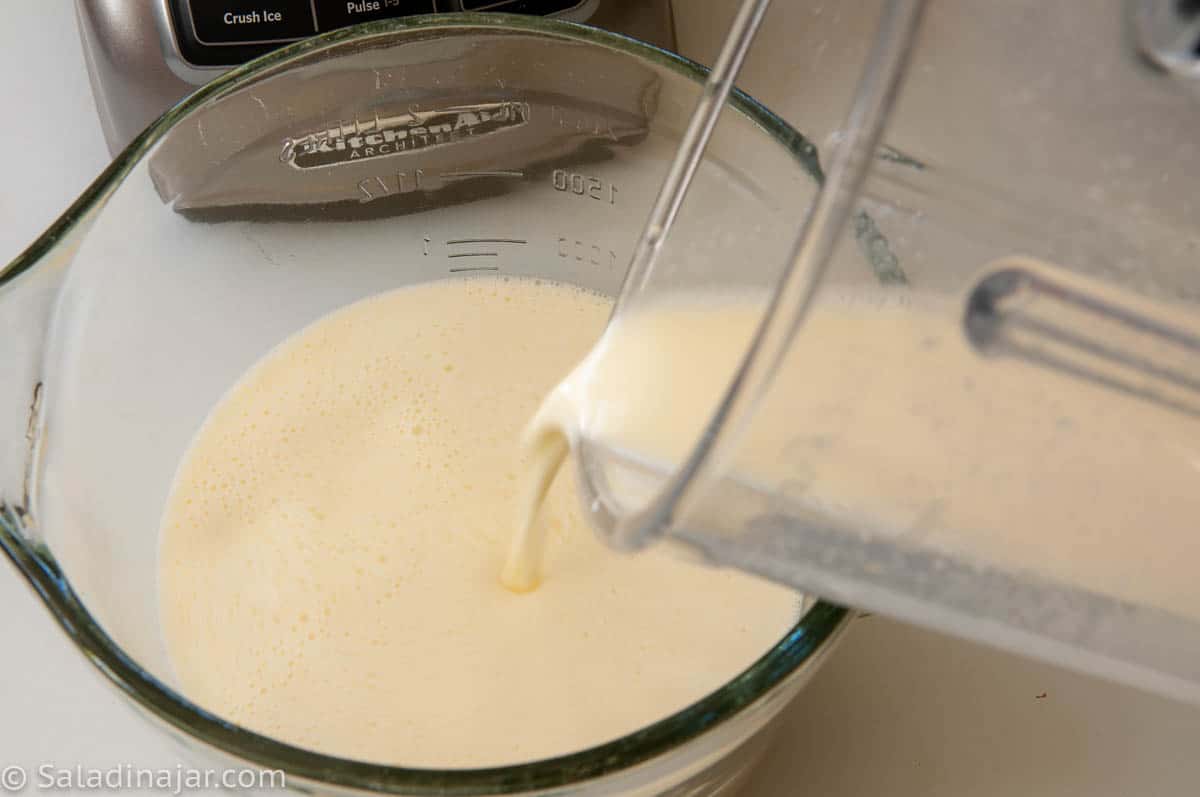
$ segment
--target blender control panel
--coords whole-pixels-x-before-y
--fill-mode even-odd
[[[356,24],[429,13],[502,12],[544,16],[593,25],[637,38],[667,49],[674,48],[674,28],[670,0],[75,0],[82,46],[105,139],[114,156],[165,110],[195,89],[231,68],[297,40]]]
[[[594,0],[170,0],[169,9],[180,56],[188,63],[199,67],[231,66],[247,61],[280,46],[320,33],[363,22],[437,12],[494,11],[540,15],[578,14],[595,5]]]

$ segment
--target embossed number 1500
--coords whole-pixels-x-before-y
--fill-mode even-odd
[[[610,204],[615,204],[615,198],[618,192],[616,186],[597,177],[570,172],[562,169],[555,169],[553,173],[553,185],[556,190],[582,196],[586,196],[599,201],[606,201]]]

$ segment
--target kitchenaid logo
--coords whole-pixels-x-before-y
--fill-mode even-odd
[[[528,106],[523,102],[509,101],[454,107],[430,111],[413,111],[392,116],[360,120],[285,140],[279,160],[300,169],[328,166],[416,151],[495,133],[524,125],[529,119]]]

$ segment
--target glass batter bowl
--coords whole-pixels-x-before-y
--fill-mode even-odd
[[[71,638],[114,686],[196,754],[213,763],[286,770],[289,786],[311,791],[416,794],[713,794],[731,787],[765,745],[763,730],[811,675],[847,618],[843,609],[814,602],[780,642],[726,687],[673,716],[605,745],[549,760],[484,770],[422,771],[334,758],[289,746],[225,722],[179,696],[158,628],[156,575],[159,519],[179,457],[210,408],[243,371],[284,338],[337,307],[405,284],[479,272],[552,278],[615,295],[633,246],[704,77],[700,66],[609,32],[544,19],[464,15],[377,24],[327,35],[277,52],[214,82],[174,109],[134,142],[45,235],[0,274],[0,501],[0,544]],[[674,235],[680,255],[703,254],[716,284],[759,286],[784,263],[796,222],[815,197],[819,172],[815,151],[800,135],[747,97],[737,94],[718,130]]]

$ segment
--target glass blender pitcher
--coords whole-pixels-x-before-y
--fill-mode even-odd
[[[718,264],[689,233],[647,226],[661,252],[635,264],[595,362],[637,345],[658,371],[624,375],[624,388],[646,398],[638,432],[583,432],[574,445],[585,505],[606,540],[631,550],[665,536],[716,565],[741,568],[819,595],[1194,701],[1200,699],[1200,584],[1190,572],[1200,550],[1193,526],[1200,511],[1200,325],[1196,321],[1200,227],[1197,212],[1200,16],[1192,4],[963,3],[895,1],[860,14],[814,12],[794,44],[812,69],[795,73],[788,92],[812,112],[812,138],[826,142],[828,172],[786,262],[761,285],[748,323],[730,324],[712,270],[744,274],[748,256]],[[686,197],[678,219],[714,218],[705,197]],[[853,97],[845,121],[830,114],[829,95]],[[688,435],[663,433],[662,425],[689,425]],[[691,315],[680,316],[680,296],[691,298]]]
[[[704,71],[684,59],[614,34],[549,19],[464,14],[374,24],[305,41],[222,77],[172,110],[133,143],[48,232],[0,274],[0,545],[72,639],[115,687],[196,755],[215,763],[285,770],[289,787],[320,793],[712,795],[733,787],[764,748],[771,721],[811,676],[847,619],[844,609],[811,600],[788,635],[727,686],[671,717],[601,746],[553,759],[482,770],[416,770],[320,755],[252,733],[198,707],[177,693],[158,625],[157,558],[159,523],[175,467],[209,409],[248,367],[288,336],[333,310],[370,295],[420,281],[499,273],[560,280],[612,295],[619,287],[635,238],[704,80]],[[738,94],[696,182],[697,196],[738,197],[719,223],[696,228],[720,252],[743,251],[743,235],[753,234],[757,261],[778,264],[786,257],[796,210],[816,197],[816,153],[804,138],[753,101]]]

